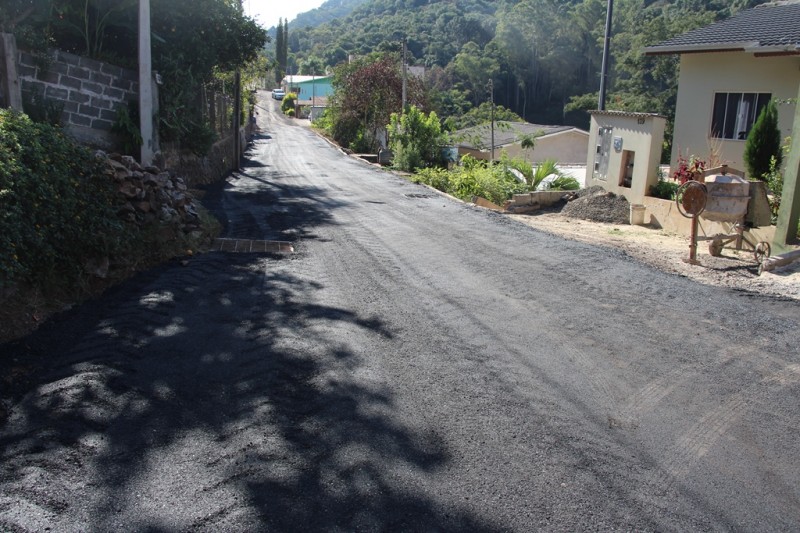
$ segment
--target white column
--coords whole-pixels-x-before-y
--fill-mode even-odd
[[[139,60],[139,99],[140,121],[140,131],[142,139],[140,158],[143,166],[152,165],[154,153],[153,148],[153,102],[152,79],[150,9],[150,0],[139,0],[139,40],[138,44]]]

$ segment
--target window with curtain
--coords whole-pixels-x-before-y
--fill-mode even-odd
[[[715,93],[711,129],[711,136],[715,138],[738,140],[745,140],[758,115],[771,98],[771,93]]]

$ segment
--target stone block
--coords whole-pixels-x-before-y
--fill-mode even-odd
[[[63,101],[68,100],[69,92],[68,90],[51,86],[47,86],[45,93],[45,97]]]
[[[51,72],[56,73],[62,75],[68,75],[69,65],[59,62],[53,62],[49,64],[48,68]]]
[[[35,58],[32,54],[25,52],[19,52],[18,58],[19,66],[26,65],[24,66],[36,67],[36,62]]]
[[[63,111],[69,113],[78,113],[79,111],[79,104],[74,102],[66,101],[62,103],[64,104]]]
[[[127,69],[122,69],[121,78],[127,81],[132,82],[138,82],[138,72],[136,71],[131,70]]]
[[[37,71],[36,67],[27,65],[19,64],[17,70],[18,76],[23,77],[36,77]]]
[[[21,88],[23,92],[27,92],[40,91],[44,89],[44,85],[41,83],[33,80],[27,79],[22,79],[22,88]]]
[[[68,122],[75,125],[80,126],[92,127],[92,119],[89,117],[74,113],[70,113]]]
[[[70,76],[84,80],[91,80],[91,71],[87,69],[75,66],[70,66],[68,70],[69,76]]]
[[[126,91],[131,91],[131,82],[120,78],[116,78],[118,79],[113,80],[111,84],[112,87]]]
[[[110,85],[112,81],[112,76],[96,71],[92,71],[90,78],[92,82],[104,85]]]
[[[97,94],[103,94],[103,86],[98,84],[92,83],[85,80],[82,84],[82,91]]]
[[[116,110],[100,110],[100,118],[114,122],[117,118],[118,114]]]
[[[92,97],[92,105],[100,109],[113,109],[113,102],[110,100],[103,97]]]
[[[109,75],[113,78],[117,78],[122,76],[123,69],[120,67],[106,63],[103,63],[100,69],[101,73]]]
[[[532,201],[531,193],[524,193],[522,194],[514,194],[511,200],[511,206],[526,206],[531,205]]]
[[[81,89],[81,80],[73,77],[61,75],[58,83],[59,85],[73,89]]]
[[[94,119],[91,123],[91,128],[106,131],[110,131],[113,125],[111,121],[100,119]]]
[[[115,88],[108,86],[106,86],[104,90],[104,95],[112,99],[117,100],[123,100],[125,95],[125,91]]]
[[[82,56],[80,59],[79,64],[82,67],[87,69],[91,71],[100,71],[102,67],[103,63],[99,61],[86,57]]]
[[[65,63],[69,65],[78,66],[80,62],[80,57],[76,55],[67,52],[61,51],[57,51],[57,61]]]
[[[69,101],[74,102],[78,104],[87,104],[92,98],[88,95],[78,91],[70,91],[69,96]]]
[[[97,118],[100,117],[101,111],[99,108],[94,107],[90,105],[82,104],[79,108],[79,113],[82,115],[93,118]]]
[[[51,71],[43,71],[37,68],[37,79],[45,83],[55,85],[59,85],[60,78],[59,74],[55,73]]]

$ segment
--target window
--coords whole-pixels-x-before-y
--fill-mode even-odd
[[[758,115],[771,98],[771,93],[715,93],[711,130],[712,137],[726,139],[745,140]]]

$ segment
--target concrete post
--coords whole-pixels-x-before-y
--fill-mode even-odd
[[[140,130],[142,141],[140,159],[143,166],[152,165],[154,156],[153,139],[153,96],[151,47],[150,0],[139,0],[139,37],[138,41],[139,61],[139,92]]]
[[[792,134],[792,144],[785,170],[781,204],[779,212],[775,236],[772,247],[774,252],[780,253],[792,249],[790,245],[798,245],[797,233],[798,223],[800,216],[800,185],[797,178],[800,173],[800,87],[798,93],[798,101],[795,105],[795,111]]]
[[[2,46],[0,57],[2,64],[0,70],[2,77],[0,80],[0,87],[5,97],[5,105],[17,111],[22,111],[22,101],[20,81],[17,72],[17,50],[15,38],[11,33],[2,33],[0,36],[0,46]]]

